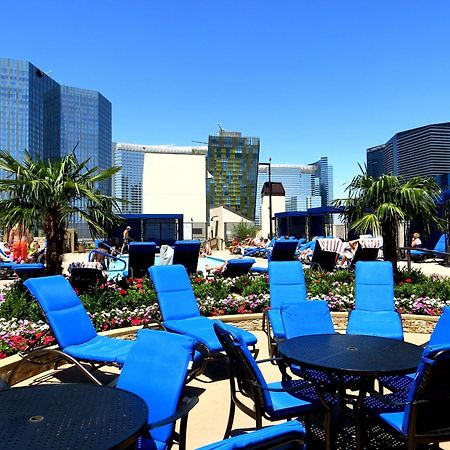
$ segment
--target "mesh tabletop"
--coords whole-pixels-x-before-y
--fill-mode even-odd
[[[371,336],[330,334],[328,335],[310,335],[289,339],[278,346],[281,354],[288,362],[298,364],[304,367],[316,368],[325,371],[350,373],[356,375],[371,376],[375,377],[386,374],[398,374],[415,372],[419,363],[424,348],[403,341]]]
[[[145,402],[134,394],[115,388],[86,384],[52,384],[15,388],[0,392],[0,440],[2,448],[15,449],[97,449],[125,448],[134,442],[147,425],[148,411]]]

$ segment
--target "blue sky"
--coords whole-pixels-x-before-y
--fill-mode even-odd
[[[334,167],[336,196],[343,196],[343,187],[359,172],[358,163],[365,164],[365,149],[386,142],[397,131],[450,120],[450,26],[450,2],[446,0],[357,0],[288,0],[284,1],[248,0],[231,1],[213,0],[121,0],[3,0],[0,5],[2,37],[0,43],[0,56],[29,60],[62,84],[98,90],[113,103],[113,140],[133,143],[190,145],[194,141],[204,141],[218,130],[218,122],[225,129],[261,138],[261,162],[272,156],[273,163],[306,164],[326,155]]]

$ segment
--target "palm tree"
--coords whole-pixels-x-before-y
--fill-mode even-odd
[[[355,176],[346,190],[349,198],[334,200],[333,205],[343,207],[342,215],[351,228],[360,233],[371,232],[383,236],[384,259],[392,262],[395,272],[397,268],[398,229],[401,223],[419,217],[426,231],[430,231],[432,223],[439,229],[443,229],[445,224],[444,220],[438,217],[435,203],[439,198],[441,190],[438,184],[432,178],[416,177],[406,180],[401,177],[388,174],[383,175],[376,179],[370,176],[363,170],[362,174]]]
[[[18,223],[27,228],[42,227],[47,240],[46,274],[60,274],[62,270],[62,257],[64,250],[64,242],[68,220],[74,214],[88,224],[93,237],[103,236],[107,229],[121,220],[114,212],[118,207],[118,199],[100,193],[96,187],[100,183],[110,178],[119,171],[121,167],[114,167],[101,171],[95,167],[91,169],[87,167],[89,160],[80,163],[73,152],[66,156],[54,161],[33,160],[27,151],[23,163],[13,158],[8,152],[0,150],[0,169],[5,173],[0,182],[0,221],[4,227],[9,228]]]

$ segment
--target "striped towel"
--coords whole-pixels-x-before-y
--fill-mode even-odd
[[[317,242],[319,243],[321,250],[331,252],[341,253],[343,244],[340,238],[330,238],[328,239],[318,239]]]
[[[378,237],[374,238],[360,238],[359,240],[359,244],[360,244],[362,248],[379,248],[383,246],[383,238],[381,237]]]

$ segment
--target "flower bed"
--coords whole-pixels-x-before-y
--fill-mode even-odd
[[[148,279],[128,279],[119,283],[107,282],[78,293],[87,310],[96,329],[101,331],[145,324],[153,319],[160,319],[155,290]],[[232,279],[213,279],[195,275],[191,280],[201,313],[206,316],[216,316],[237,314],[260,313],[269,306],[269,289],[267,275],[246,275]],[[0,297],[0,359],[27,349],[30,344],[44,345],[55,342],[51,334],[44,334],[48,329],[40,309],[19,280],[6,289]],[[410,272],[400,271],[396,280],[395,293],[395,303],[401,313],[425,315],[439,315],[443,307],[450,304],[450,280],[436,275],[429,277],[416,270]],[[331,311],[347,311],[354,306],[354,273],[343,270],[332,273],[321,273],[305,269],[308,298],[319,298],[327,301]]]

